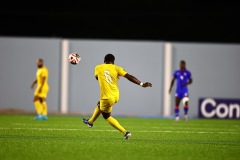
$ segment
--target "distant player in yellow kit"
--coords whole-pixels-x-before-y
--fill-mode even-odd
[[[94,122],[99,116],[101,114],[108,123],[118,130],[124,134],[124,138],[127,139],[131,136],[131,132],[128,131],[122,127],[116,119],[111,116],[112,108],[114,104],[118,102],[119,98],[119,95],[118,80],[120,76],[126,78],[130,81],[134,83],[143,87],[152,87],[152,84],[148,82],[144,83],[143,83],[137,79],[137,78],[132,75],[128,74],[123,68],[114,64],[115,59],[114,55],[110,54],[107,54],[104,59],[104,64],[97,65],[95,68],[95,76],[99,83],[100,89],[100,100],[97,105],[95,109],[91,118],[87,120],[83,118],[83,122],[88,125],[89,129],[90,128],[92,127]]]
[[[43,59],[39,58],[41,59],[38,59],[37,64],[38,69],[36,73],[36,78],[32,84],[31,87],[33,89],[36,83],[37,85],[37,86],[34,93],[34,103],[37,114],[34,118],[36,120],[46,120],[48,119],[47,114],[47,104],[46,100],[49,89],[48,80],[48,70],[46,66],[44,66]]]

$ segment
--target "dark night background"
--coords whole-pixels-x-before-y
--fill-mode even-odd
[[[209,42],[232,43],[240,43],[239,6],[228,1],[212,3],[206,2],[199,2],[187,0],[174,0],[154,1],[150,0],[146,1],[109,1],[111,0],[97,1],[85,0],[73,1],[69,0],[64,2],[55,2],[31,1],[25,5],[21,2],[8,1],[0,5],[0,36],[48,37],[76,38],[81,39],[108,39],[131,40],[154,40],[167,41],[190,42]],[[12,2],[14,7],[10,7]]]

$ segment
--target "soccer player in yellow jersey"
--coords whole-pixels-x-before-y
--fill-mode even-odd
[[[118,80],[120,76],[127,78],[130,81],[142,87],[152,87],[152,84],[148,82],[144,83],[140,81],[135,77],[126,72],[123,68],[114,64],[115,59],[114,55],[110,54],[106,55],[104,59],[104,63],[96,66],[95,69],[95,76],[99,83],[100,89],[100,100],[97,105],[90,119],[84,119],[83,117],[83,123],[84,123],[90,128],[92,127],[94,122],[99,116],[101,114],[108,123],[118,130],[124,134],[124,138],[127,139],[131,136],[131,132],[127,131],[124,127],[122,127],[116,119],[111,116],[112,108],[114,104],[118,102],[119,98],[119,95]]]
[[[47,114],[47,105],[46,100],[49,89],[48,80],[48,70],[46,66],[44,66],[43,61],[43,59],[38,59],[37,64],[38,69],[36,73],[36,78],[32,84],[31,87],[33,89],[36,83],[37,85],[37,86],[34,93],[34,103],[37,114],[34,118],[36,120],[46,120],[48,119]]]

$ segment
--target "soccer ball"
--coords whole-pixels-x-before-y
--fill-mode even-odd
[[[68,60],[71,64],[75,65],[79,63],[81,61],[81,57],[78,53],[74,52],[70,54],[69,55]]]

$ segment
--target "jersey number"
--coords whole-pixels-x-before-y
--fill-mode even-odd
[[[104,75],[105,77],[107,82],[110,83],[112,82],[112,77],[111,79],[110,72],[106,70],[104,71]]]

